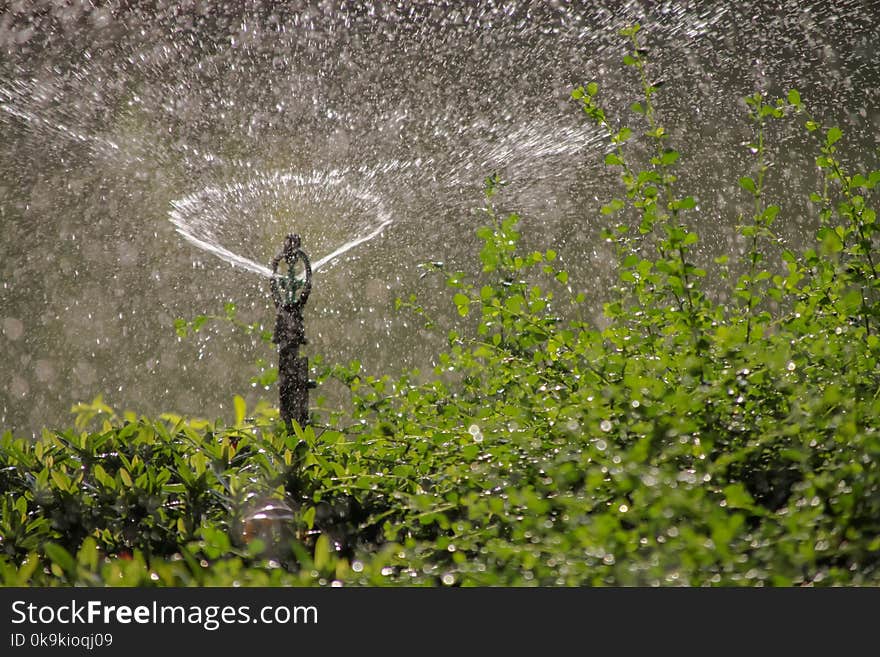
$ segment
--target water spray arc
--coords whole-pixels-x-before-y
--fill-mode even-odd
[[[309,415],[308,390],[316,386],[309,378],[308,358],[299,354],[300,346],[307,344],[302,313],[311,291],[312,283],[312,267],[308,257],[301,247],[301,237],[296,234],[287,234],[281,251],[271,262],[272,276],[270,283],[271,294],[277,313],[273,339],[279,350],[279,407],[282,420],[289,429],[294,419],[301,427],[308,423]],[[282,260],[287,264],[287,272],[283,275],[279,274],[278,267]],[[301,263],[303,270],[302,277],[297,275],[297,267]]]

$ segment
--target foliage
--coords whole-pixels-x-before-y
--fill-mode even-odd
[[[433,377],[415,371],[395,379],[364,373],[358,363],[323,368],[320,381],[339,380],[352,392],[351,408],[288,432],[266,408],[249,417],[239,397],[233,427],[177,418],[118,417],[99,400],[79,407],[76,431],[48,432],[35,444],[6,435],[0,441],[0,582],[5,584],[244,585],[310,584],[499,585],[875,585],[880,583],[880,390],[876,212],[869,206],[880,172],[849,173],[838,152],[843,132],[809,116],[797,90],[774,100],[757,93],[745,99],[753,129],[754,167],[737,181],[752,208],[739,227],[746,249],[729,293],[718,300],[706,293],[706,280],[727,271],[728,257],[719,258],[712,274],[695,264],[697,200],[677,190],[680,156],[659,120],[637,25],[623,32],[633,46],[624,60],[642,80],[642,97],[630,110],[644,119],[643,128],[616,128],[601,105],[597,82],[574,90],[573,98],[610,140],[605,164],[619,171],[623,191],[601,210],[619,221],[604,233],[618,256],[619,283],[611,293],[601,323],[574,319],[584,301],[553,253],[523,250],[515,214],[500,216],[492,203],[502,184],[495,175],[486,180],[487,224],[479,230],[481,273],[476,279],[457,271],[446,276],[462,327],[452,331]],[[767,257],[779,243],[772,229],[785,208],[767,197],[767,125],[784,120],[804,121],[807,135],[817,135],[822,188],[811,196],[820,220],[815,245],[800,253],[783,249],[779,268]],[[633,141],[651,146],[648,161],[640,165],[631,156]],[[423,313],[414,297],[397,306]],[[102,420],[99,432],[84,429]]]

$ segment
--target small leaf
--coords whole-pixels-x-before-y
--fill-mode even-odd
[[[756,190],[755,181],[750,177],[746,176],[739,179],[740,186],[747,191],[755,194]]]
[[[457,308],[459,315],[465,316],[469,313],[470,298],[462,293],[458,293],[453,297],[453,301]]]
[[[695,199],[691,196],[687,196],[679,201],[679,209],[692,209],[696,207]]]
[[[766,208],[762,214],[762,220],[768,225],[772,223],[779,212],[781,208],[777,205],[771,205]]]
[[[737,483],[726,486],[723,490],[727,503],[730,508],[738,508],[749,509],[754,506],[754,501],[742,483]]]
[[[66,549],[59,545],[54,543],[49,542],[44,544],[43,549],[45,553],[53,563],[58,565],[67,575],[71,576],[75,575],[77,566],[76,561],[70,553]]]
[[[601,213],[606,215],[611,214],[623,208],[624,204],[622,200],[618,199],[612,199],[612,201],[601,208]]]
[[[330,565],[331,559],[331,548],[329,539],[326,534],[322,533],[318,538],[315,545],[314,558],[314,567],[320,571]]]
[[[67,491],[70,485],[70,478],[64,473],[57,469],[53,469],[50,474],[52,479],[56,486],[58,488],[63,491]]]
[[[664,166],[669,166],[675,163],[679,159],[680,155],[677,151],[673,150],[668,150],[661,156],[661,164]]]
[[[87,536],[83,541],[77,554],[77,560],[79,564],[91,571],[96,571],[100,556],[100,551],[95,538],[91,536]]]
[[[246,416],[246,401],[239,395],[235,395],[233,400],[235,419],[235,425],[237,426],[242,424]]]
[[[839,127],[831,127],[826,136],[826,142],[829,146],[832,145],[841,139],[843,134]]]
[[[307,526],[310,530],[314,528],[314,524],[316,512],[316,506],[311,506],[303,513],[302,518],[303,521]]]

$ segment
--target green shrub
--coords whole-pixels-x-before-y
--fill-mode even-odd
[[[636,26],[623,32],[633,47],[624,60],[642,80],[643,97],[630,108],[644,119],[643,128],[612,128],[594,82],[572,93],[587,117],[609,133],[605,165],[618,169],[623,189],[601,211],[619,221],[604,233],[618,256],[619,281],[609,296],[601,323],[574,319],[584,301],[553,253],[523,250],[516,215],[499,216],[492,203],[502,184],[495,176],[486,180],[488,224],[480,230],[482,272],[476,278],[457,272],[447,275],[454,306],[467,327],[451,331],[434,376],[374,377],[355,364],[324,368],[319,379],[341,381],[352,393],[351,407],[288,433],[267,408],[249,420],[240,398],[233,427],[175,418],[119,418],[99,400],[79,407],[76,431],[48,432],[35,444],[5,434],[0,442],[0,584],[245,585],[309,584],[412,585],[874,585],[880,583],[880,426],[880,345],[875,213],[869,202],[880,173],[849,173],[837,153],[843,133],[810,117],[796,90],[777,100],[756,94],[746,99],[753,132],[754,169],[738,180],[753,209],[738,228],[748,247],[740,263],[719,257],[712,275],[695,264],[697,201],[676,188],[681,157],[658,119]],[[821,219],[813,249],[782,252],[778,272],[768,256],[777,245],[772,226],[785,212],[766,197],[768,122],[803,120],[807,134],[817,136],[822,189],[811,196]],[[732,265],[740,271],[727,295],[706,294],[706,278],[720,278]],[[633,162],[628,145],[636,139],[653,146],[648,162]],[[413,296],[398,307],[425,314]],[[104,422],[97,433],[83,428],[96,419]]]

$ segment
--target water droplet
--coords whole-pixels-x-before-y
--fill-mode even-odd
[[[606,419],[601,421],[600,425],[600,429],[604,432],[609,432],[612,430],[613,426],[610,420]]]

